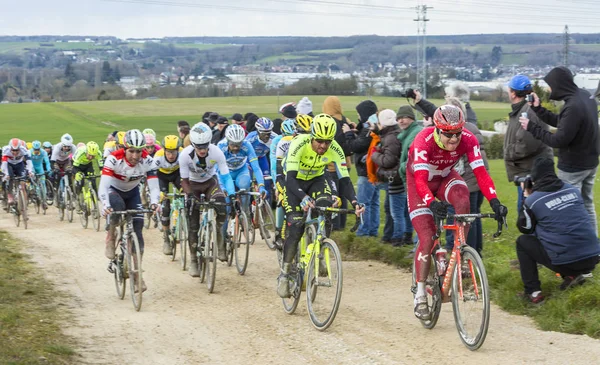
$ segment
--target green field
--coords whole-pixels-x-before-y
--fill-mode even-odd
[[[3,145],[11,138],[16,137],[29,141],[34,139],[56,141],[65,133],[71,133],[77,142],[90,140],[103,141],[107,133],[117,130],[153,128],[161,136],[175,132],[177,120],[186,120],[191,124],[198,122],[205,111],[214,111],[228,117],[237,112],[242,113],[253,112],[260,116],[275,118],[280,105],[287,102],[300,100],[302,96],[264,96],[258,97],[138,100],[103,101],[87,102],[17,104],[0,104],[0,140]],[[510,108],[508,104],[483,102],[472,102],[472,106],[479,116],[480,121],[498,119],[506,116]],[[356,122],[357,118],[355,107],[359,102],[369,98],[360,96],[345,96],[340,98],[345,115]],[[390,108],[396,110],[401,105],[406,104],[406,98],[376,97],[373,99],[381,109]],[[315,114],[321,111],[322,103],[326,96],[310,96]],[[431,100],[441,106],[442,100]]]
[[[94,43],[82,42],[75,43],[61,42],[0,42],[0,53],[9,54],[7,53],[16,54],[21,54],[26,52],[26,49],[39,49],[37,48],[48,50],[77,50],[84,49],[82,50],[95,49],[110,49],[114,47],[101,45],[99,46]],[[51,44],[54,46],[41,46],[41,44]]]

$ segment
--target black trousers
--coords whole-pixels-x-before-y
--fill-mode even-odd
[[[569,276],[575,276],[593,271],[600,258],[596,256],[571,263],[562,265],[553,265],[545,249],[537,237],[533,235],[522,235],[517,238],[516,245],[516,249],[520,267],[520,271],[526,294],[530,294],[541,289],[537,265],[538,263],[561,275],[562,277]]]

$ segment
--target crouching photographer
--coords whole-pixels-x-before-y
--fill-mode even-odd
[[[592,272],[599,261],[600,245],[596,237],[594,227],[590,224],[580,190],[571,185],[560,180],[555,173],[553,160],[546,157],[540,157],[535,160],[531,173],[529,187],[527,180],[521,183],[526,199],[517,221],[517,227],[523,234],[517,238],[516,247],[524,289],[524,297],[532,303],[541,303],[544,299],[539,278],[537,264],[540,264],[561,275],[564,280],[559,289],[564,290],[580,284],[592,276]]]

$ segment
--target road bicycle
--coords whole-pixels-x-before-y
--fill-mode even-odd
[[[130,278],[130,289],[133,306],[137,312],[141,309],[143,292],[142,287],[143,280],[142,259],[142,255],[138,239],[133,228],[133,216],[137,214],[146,214],[150,210],[146,209],[134,210],[115,211],[110,214],[120,215],[120,220],[117,226],[116,233],[119,252],[116,254],[114,259],[109,262],[108,271],[113,274],[118,298],[123,300],[126,290],[126,280]]]
[[[225,243],[227,260],[228,267],[232,265],[234,256],[237,270],[240,275],[244,275],[248,264],[250,243],[249,238],[249,232],[248,221],[245,211],[240,207],[241,203],[237,200],[232,202],[231,213],[227,220],[226,227]],[[235,196],[239,197],[248,193],[244,190],[237,191]]]
[[[26,192],[26,182],[30,179],[27,177],[13,177],[12,192],[13,197],[14,201],[12,204],[7,206],[8,212],[13,214],[13,218],[16,226],[19,227],[22,220],[24,229],[27,229],[28,225],[28,218]]]
[[[437,224],[437,230],[432,247],[430,272],[426,280],[426,290],[430,314],[429,318],[420,320],[423,326],[428,329],[433,329],[439,318],[442,303],[452,301],[455,323],[462,342],[470,350],[474,351],[481,347],[485,340],[489,326],[490,314],[490,290],[484,265],[477,251],[466,244],[464,227],[477,219],[486,218],[495,218],[495,213],[485,214],[449,214],[447,218],[454,219],[454,224],[444,224],[444,220],[439,220]],[[449,262],[446,261],[446,252],[440,242],[440,238],[443,230],[454,230],[454,244]],[[413,277],[411,291],[415,296],[417,291],[416,282],[416,273],[413,261]],[[492,236],[496,238],[502,234],[502,225],[506,226],[505,218],[503,222],[499,222],[497,232]]]
[[[192,209],[199,209],[201,214],[200,219],[200,228],[198,232],[198,242],[196,248],[196,252],[189,253],[197,256],[200,278],[201,284],[206,280],[209,294],[213,292],[215,283],[217,258],[218,257],[217,238],[217,230],[216,213],[215,208],[218,206],[231,206],[231,204],[218,202],[212,200],[206,201],[203,193],[198,200],[193,194],[191,197],[194,202]]]
[[[177,245],[180,249],[180,261],[182,270],[186,270],[187,263],[188,237],[188,220],[186,215],[184,195],[177,191],[176,192],[167,194],[165,195],[172,198],[170,216],[169,240],[172,250],[172,261],[176,260]],[[167,198],[163,202],[163,210],[165,201]]]
[[[310,217],[312,211],[317,213],[315,218],[306,220],[305,232],[299,243],[299,248],[291,266],[291,271],[288,277],[291,297],[282,299],[285,312],[293,315],[299,303],[301,293],[305,287],[309,317],[313,325],[317,330],[324,331],[333,323],[340,305],[343,283],[342,257],[337,244],[326,235],[326,225],[331,226],[332,214],[355,214],[355,209],[343,209],[318,206],[308,210],[305,216]],[[351,228],[351,232],[355,232],[360,224],[361,220],[357,218],[355,225]]]
[[[56,199],[57,207],[59,211],[59,220],[62,221],[65,219],[65,214],[68,221],[72,223],[75,207],[75,203],[74,194],[71,188],[70,183],[72,172],[70,171],[66,171],[64,172],[60,172],[61,178],[59,182],[56,195]]]
[[[90,216],[91,217],[93,226],[96,231],[100,231],[100,224],[101,218],[100,207],[96,190],[94,188],[94,182],[102,175],[88,174],[82,178],[85,180],[82,183],[81,191],[77,196],[78,208],[78,212],[82,226],[85,230],[88,226]]]
[[[36,174],[34,178],[28,183],[28,197],[29,201],[35,208],[36,214],[40,214],[42,210],[44,215],[46,214],[47,206],[46,202],[47,198],[45,188],[45,179],[41,178],[46,176],[44,174]]]

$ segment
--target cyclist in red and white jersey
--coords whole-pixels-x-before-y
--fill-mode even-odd
[[[4,175],[5,191],[7,192],[8,204],[13,204],[14,198],[12,194],[13,182],[12,178],[19,177],[23,177],[27,174],[33,177],[33,167],[29,152],[26,147],[22,145],[22,141],[16,138],[10,140],[8,145],[2,148],[2,156],[0,168]],[[26,191],[25,194],[25,201],[27,201]]]
[[[408,204],[411,220],[419,238],[419,244],[414,258],[417,281],[417,290],[414,303],[414,314],[421,319],[428,319],[430,315],[426,294],[425,284],[430,268],[430,255],[436,230],[436,220],[446,218],[448,206],[453,206],[457,214],[469,213],[470,208],[468,187],[462,178],[453,168],[462,156],[466,155],[482,192],[489,202],[498,220],[504,219],[508,211],[498,200],[494,184],[484,166],[479,144],[475,136],[463,128],[465,121],[462,111],[455,106],[445,105],[436,110],[433,117],[434,126],[426,128],[417,134],[409,150],[406,174]],[[468,233],[468,226],[465,230],[465,237]]]
[[[108,215],[113,211],[120,211],[132,209],[142,209],[142,205],[139,188],[140,183],[145,176],[150,191],[151,209],[159,210],[158,202],[160,193],[155,164],[145,149],[146,144],[145,139],[141,131],[135,129],[127,132],[124,139],[125,147],[112,153],[105,161],[99,187],[99,196],[104,208],[104,215]],[[116,226],[119,221],[119,216],[111,215],[106,240],[105,256],[111,260],[115,257]],[[133,218],[133,227],[139,243],[142,255],[144,251],[144,242],[142,234],[144,219],[143,214],[136,214]],[[146,285],[142,280],[142,291],[146,291]]]

